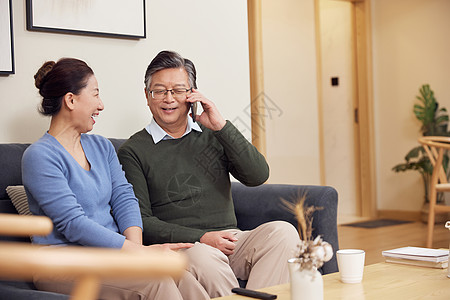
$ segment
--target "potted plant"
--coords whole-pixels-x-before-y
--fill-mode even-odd
[[[447,131],[447,127],[449,118],[446,108],[439,108],[439,105],[434,96],[434,92],[430,88],[429,84],[423,84],[419,90],[420,95],[415,97],[420,101],[414,105],[413,111],[416,117],[422,124],[420,131],[423,136],[450,136],[450,132]],[[433,167],[423,147],[418,145],[409,151],[404,158],[406,160],[402,163],[398,164],[391,169],[395,172],[404,172],[410,170],[418,171],[422,177],[425,190],[424,201],[424,205],[422,209],[422,220],[426,223],[428,212],[429,199],[428,197],[429,183],[432,175]],[[446,172],[448,175],[448,167],[447,169],[449,158],[447,154],[444,157],[443,165]],[[437,199],[437,203],[442,203],[445,201],[443,193],[438,193]]]

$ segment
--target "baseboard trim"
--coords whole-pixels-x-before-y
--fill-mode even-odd
[[[391,210],[378,210],[378,217],[381,218],[411,221],[421,221],[421,211],[411,211]]]

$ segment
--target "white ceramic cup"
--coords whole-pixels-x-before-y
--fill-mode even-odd
[[[364,266],[365,258],[365,251],[358,249],[341,249],[336,252],[337,259],[340,276],[342,283],[358,283],[362,281],[363,275]]]

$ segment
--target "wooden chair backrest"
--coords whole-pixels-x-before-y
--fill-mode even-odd
[[[424,148],[433,166],[433,173],[437,173],[438,183],[448,183],[447,177],[443,165],[443,159],[444,155],[450,148],[450,137],[438,136],[427,136],[419,138],[419,142]]]
[[[43,236],[47,235],[51,233],[53,229],[53,224],[49,218],[42,216],[30,216],[22,215],[20,216],[12,214],[6,214],[0,213],[0,235],[17,236],[22,236],[39,235]]]
[[[21,279],[31,280],[35,274],[39,274],[42,278],[47,277],[51,279],[55,276],[68,277],[77,279],[71,295],[71,300],[96,300],[100,287],[101,278],[109,278],[120,279],[165,278],[169,276],[180,277],[185,271],[188,262],[184,255],[173,251],[160,251],[156,250],[138,251],[121,251],[114,249],[72,246],[58,247],[42,247],[25,243],[0,242],[0,279],[14,280]],[[52,231],[53,225],[49,218],[38,216],[25,216],[9,214],[0,214],[0,234],[7,235],[47,235]]]

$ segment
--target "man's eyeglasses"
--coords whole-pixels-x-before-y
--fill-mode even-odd
[[[192,88],[188,89],[182,88],[176,88],[174,89],[169,89],[171,90],[165,89],[157,89],[150,91],[152,98],[156,99],[157,100],[163,100],[166,96],[169,91],[171,93],[173,98],[177,100],[185,100],[188,93],[192,92]]]

